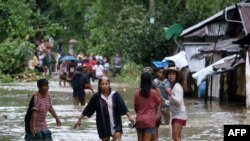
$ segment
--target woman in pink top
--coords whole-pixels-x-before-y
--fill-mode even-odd
[[[52,138],[51,133],[47,126],[46,119],[47,112],[49,111],[56,120],[57,125],[60,126],[61,124],[61,122],[56,113],[52,105],[50,93],[49,95],[48,90],[49,87],[48,84],[49,83],[47,79],[41,79],[37,81],[37,85],[39,90],[34,96],[32,99],[33,99],[33,106],[30,106],[32,113],[31,111],[31,116],[29,121],[30,123],[30,129],[26,131],[25,139],[39,140],[44,139],[50,139]]]
[[[140,88],[137,89],[135,93],[134,100],[134,108],[136,115],[136,123],[135,125],[137,132],[138,141],[150,141],[154,138],[153,137],[156,132],[156,122],[157,112],[157,108],[161,103],[162,102],[160,97],[155,90],[151,88],[152,84],[152,75],[148,72],[143,72],[141,75],[141,79]]]

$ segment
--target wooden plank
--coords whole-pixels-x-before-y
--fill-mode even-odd
[[[249,55],[250,49],[248,49],[248,51],[246,53],[246,62],[245,69],[246,83],[246,108],[249,109],[250,107],[250,68],[249,59]]]

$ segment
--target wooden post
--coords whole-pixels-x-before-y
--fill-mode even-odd
[[[213,75],[211,75],[211,79],[210,84],[211,82],[210,92],[209,99],[210,105],[212,103],[213,89],[213,84],[214,86],[213,81]]]
[[[250,48],[248,48],[247,52],[246,50],[246,55],[245,70],[246,84],[246,108],[249,109],[250,107],[250,66],[249,61],[250,57],[249,59]]]

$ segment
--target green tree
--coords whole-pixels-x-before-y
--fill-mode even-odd
[[[27,66],[28,62],[29,59],[33,56],[34,52],[33,53],[34,47],[34,45],[27,41],[23,41],[22,39],[18,39],[12,40],[6,39],[5,41],[1,43],[0,52],[1,52],[0,57],[0,73],[11,74],[19,73],[24,71]]]
[[[35,31],[31,25],[30,27],[30,19],[33,13],[32,14],[32,9],[31,9],[34,2],[35,1],[26,2],[26,0],[22,0],[16,1],[7,0],[0,3],[0,36],[0,42],[8,38],[21,38],[26,39],[34,35]]]
[[[20,0],[16,1],[12,0],[3,0],[0,4],[0,50],[14,52],[9,54],[8,58],[19,65],[18,58],[24,54],[24,62],[31,56],[29,54],[25,55],[24,50],[20,50],[21,46],[18,44],[24,42],[28,49],[35,51],[35,47],[26,41],[32,42],[36,39],[43,39],[45,35],[54,37],[57,40],[61,38],[66,43],[70,38],[74,38],[79,41],[76,48],[78,52],[83,49],[90,53],[100,54],[105,56],[112,57],[115,53],[119,52],[127,61],[134,62],[139,64],[148,65],[154,60],[159,60],[166,56],[171,54],[175,48],[174,42],[164,40],[164,27],[169,27],[176,23],[183,24],[184,27],[188,27],[211,16],[220,10],[242,0],[215,0],[211,1],[195,0],[155,0],[150,2],[149,0],[112,0],[108,1],[100,0]],[[154,9],[153,16],[155,16],[155,24],[149,23],[150,13],[150,3],[154,2]],[[5,66],[1,68],[7,73],[13,72],[10,67]],[[6,56],[1,55],[0,60],[3,63]],[[13,55],[18,53],[14,50],[19,50],[20,55]],[[9,45],[13,46],[10,49]]]

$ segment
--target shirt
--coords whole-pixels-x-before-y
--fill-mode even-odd
[[[171,86],[170,82],[166,79],[162,80],[162,81],[157,78],[156,78],[153,80],[156,85],[160,88],[161,94],[163,97],[163,98],[167,100],[168,98],[168,96],[165,89],[167,88],[171,88]]]
[[[182,86],[178,83],[176,83],[172,89],[171,92],[171,96],[169,97],[170,105],[170,109],[172,117],[172,119],[179,119],[186,120],[187,118],[187,114],[186,109],[184,104],[183,91]]]
[[[76,72],[73,76],[72,78],[71,85],[73,89],[73,97],[81,97],[85,96],[85,88],[86,84],[90,84],[89,80],[86,75],[82,74],[83,73]]]
[[[110,123],[111,130],[112,136],[115,132],[115,131],[113,127],[116,125],[114,125],[113,112],[113,102],[112,98],[115,92],[113,90],[108,97],[106,97],[102,94],[101,93],[101,98],[105,100],[108,106],[108,113],[109,111],[108,115],[109,113]]]
[[[51,107],[52,106],[51,97],[49,93],[48,93],[46,97],[44,98],[37,94],[35,95],[34,100],[34,108],[33,106],[32,110],[38,111],[37,119],[35,125],[35,129],[36,133],[47,130],[48,126],[47,128],[46,117],[47,113]],[[32,123],[32,120],[31,121]],[[32,124],[31,125],[32,127]]]
[[[161,99],[157,93],[156,90],[152,89],[151,90],[149,97],[146,98],[141,96],[140,91],[140,89],[137,89],[135,93],[134,100],[134,109],[136,113],[136,128],[155,128],[156,126],[156,112],[157,106],[159,106],[161,102]]]
[[[95,73],[97,77],[99,77],[103,76],[103,71],[104,69],[103,65],[95,65]]]

